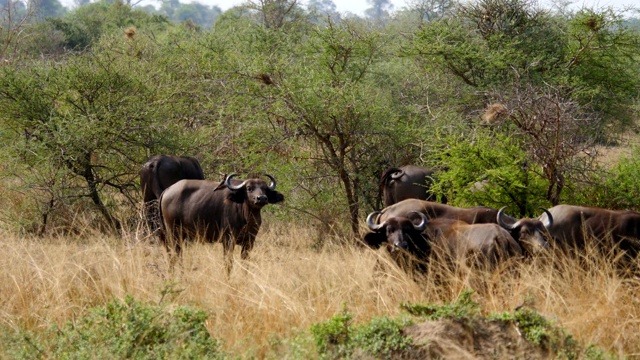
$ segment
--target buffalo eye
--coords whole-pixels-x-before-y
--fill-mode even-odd
[[[246,188],[248,192],[252,192],[253,191],[253,187],[251,186],[247,186]]]

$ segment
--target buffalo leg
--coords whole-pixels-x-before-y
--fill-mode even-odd
[[[249,258],[249,255],[253,247],[254,243],[254,239],[249,239],[245,241],[244,241],[242,245],[241,256],[242,259],[245,260]]]
[[[225,267],[226,268],[227,276],[229,276],[231,272],[233,265],[233,253],[235,242],[232,236],[225,236],[223,240],[223,247]]]
[[[176,262],[178,258],[180,258],[182,249],[179,235],[176,231],[168,231],[160,229],[159,234],[160,239],[162,243],[163,243],[169,257],[170,269],[173,270]]]

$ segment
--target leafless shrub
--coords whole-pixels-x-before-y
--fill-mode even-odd
[[[25,8],[24,4],[20,1],[12,0],[8,0],[0,6],[0,66],[6,65],[10,64],[20,42],[25,35],[25,29],[27,25],[28,19],[32,17],[34,11],[34,7],[29,7]]]
[[[490,123],[498,121],[500,116],[504,116],[517,127],[516,132],[523,137],[524,146],[530,154],[533,162],[540,165],[542,177],[548,181],[547,198],[553,205],[558,204],[567,177],[579,182],[593,167],[595,157],[596,129],[600,128],[600,118],[594,114],[586,111],[576,102],[565,95],[560,89],[549,86],[538,88],[531,85],[516,86],[511,92],[496,95],[484,116],[483,121]]]

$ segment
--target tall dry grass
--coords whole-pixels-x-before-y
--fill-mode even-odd
[[[376,316],[398,314],[401,302],[438,303],[455,300],[462,291],[471,287],[477,290],[474,298],[485,312],[510,311],[521,305],[533,308],[562,325],[582,343],[593,343],[618,355],[640,355],[640,284],[638,280],[619,277],[610,262],[596,255],[578,261],[557,256],[506,266],[500,271],[478,275],[464,271],[454,274],[436,269],[419,284],[394,267],[384,274],[373,272],[377,260],[385,261],[379,252],[355,247],[328,245],[321,250],[314,250],[315,234],[311,229],[283,224],[273,224],[259,235],[250,261],[243,262],[237,258],[230,279],[225,276],[221,245],[192,244],[186,248],[181,265],[172,273],[168,271],[168,262],[163,248],[140,240],[134,232],[123,239],[87,234],[80,238],[67,237],[34,239],[3,233],[0,242],[0,325],[38,330],[76,318],[90,308],[130,294],[142,302],[173,306],[187,304],[209,311],[208,328],[213,336],[223,341],[225,350],[242,357],[279,357],[273,340],[288,338],[340,312],[345,305],[358,323]]]

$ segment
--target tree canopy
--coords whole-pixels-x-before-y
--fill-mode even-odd
[[[574,199],[579,193],[595,194],[579,201],[601,205],[607,182],[598,181],[609,173],[595,162],[595,145],[613,141],[616,132],[631,127],[637,117],[640,82],[640,34],[628,19],[609,9],[583,9],[574,13],[542,9],[527,0],[479,0],[462,3],[421,1],[393,14],[388,2],[370,2],[377,16],[341,18],[332,2],[315,1],[303,8],[298,1],[251,1],[222,13],[197,3],[165,2],[151,14],[119,1],[90,3],[76,8],[59,17],[15,23],[12,37],[3,32],[3,64],[0,68],[0,134],[4,143],[2,176],[24,210],[18,226],[41,232],[74,228],[69,213],[95,214],[107,228],[116,229],[134,224],[138,207],[137,172],[148,156],[163,153],[198,156],[208,177],[218,179],[229,173],[271,173],[287,196],[287,207],[268,210],[293,221],[299,218],[315,221],[322,230],[357,234],[364,214],[379,207],[378,179],[385,167],[411,164],[447,169],[434,189],[458,205],[511,206],[514,214],[533,215],[538,207]],[[481,192],[473,190],[476,183],[486,184]],[[628,166],[614,170],[633,173]]]

